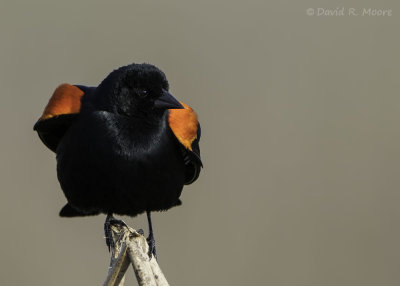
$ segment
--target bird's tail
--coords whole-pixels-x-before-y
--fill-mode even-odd
[[[68,203],[60,210],[59,215],[62,217],[72,217],[87,216],[96,215],[100,213],[98,212],[83,212],[73,207],[71,204]]]

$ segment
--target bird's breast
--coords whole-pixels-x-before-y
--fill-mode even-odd
[[[98,112],[87,116],[82,116],[75,126],[66,135],[59,149],[58,156],[60,159],[69,161],[74,158],[75,165],[84,166],[90,170],[97,170],[100,174],[106,170],[112,174],[113,178],[118,178],[124,175],[132,177],[145,175],[154,174],[162,175],[171,173],[170,169],[175,170],[179,164],[183,165],[183,160],[178,146],[166,124],[162,121],[159,126],[151,126],[145,123],[133,122],[106,112]]]
[[[69,201],[76,202],[82,209],[97,208],[105,212],[105,208],[111,205],[115,208],[122,208],[117,212],[134,215],[134,211],[129,214],[128,210],[137,210],[144,207],[151,209],[167,209],[178,201],[184,182],[184,164],[182,155],[178,145],[167,125],[161,125],[152,130],[144,122],[140,128],[113,115],[101,112],[87,116],[81,116],[76,124],[65,135],[57,150],[57,174],[63,190]],[[105,201],[114,202],[101,206]]]

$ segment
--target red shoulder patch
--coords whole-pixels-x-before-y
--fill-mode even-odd
[[[79,113],[81,106],[81,98],[84,93],[82,90],[75,86],[68,84],[60,84],[54,92],[47,105],[42,115],[39,120],[43,120],[51,118],[58,115]]]
[[[197,135],[198,121],[197,116],[193,109],[189,106],[182,102],[179,102],[183,105],[184,109],[169,109],[169,115],[168,122],[169,120],[169,125],[174,134],[182,145],[186,148],[192,151],[192,142],[196,139]]]

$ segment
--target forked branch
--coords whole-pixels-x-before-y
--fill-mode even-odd
[[[145,237],[134,229],[127,226],[112,223],[111,228],[114,244],[112,248],[112,252],[108,274],[103,286],[123,286],[124,282],[124,275],[130,264],[132,264],[139,286],[169,286],[154,256],[150,259],[148,255],[149,246],[148,245]]]

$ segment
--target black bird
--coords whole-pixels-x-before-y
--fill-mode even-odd
[[[115,70],[106,77],[97,88],[78,85],[62,84],[56,89],[42,115],[34,127],[43,143],[56,154],[58,179],[68,202],[60,211],[60,216],[65,217],[96,215],[102,213],[108,214],[105,225],[106,230],[113,214],[133,216],[146,212],[149,224],[149,234],[150,254],[156,255],[150,212],[166,210],[181,204],[180,197],[183,185],[191,184],[198,178],[202,165],[199,146],[200,128],[196,113],[187,105],[178,101],[168,92],[169,85],[164,73],[151,64],[131,64]],[[106,239],[109,247],[111,241],[106,231]]]

